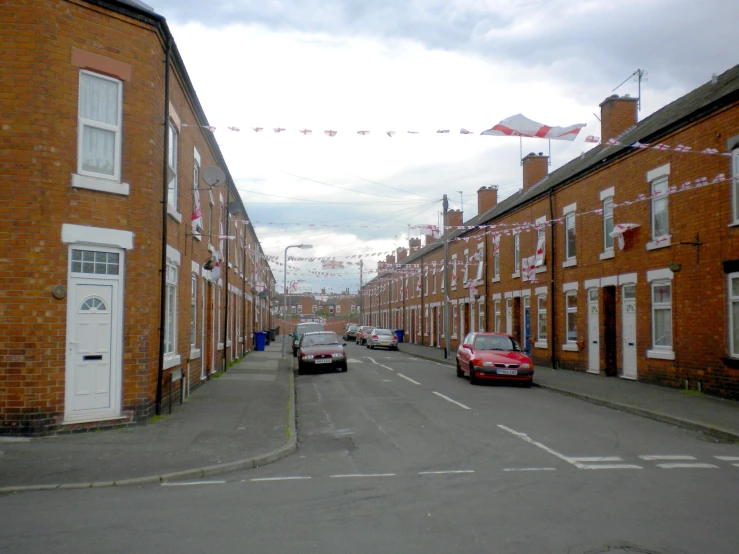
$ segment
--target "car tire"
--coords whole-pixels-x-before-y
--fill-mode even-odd
[[[369,345],[370,350],[371,349],[373,349],[376,347],[373,345]]]
[[[303,375],[305,371],[302,364],[299,361],[298,363],[298,375]]]
[[[479,382],[475,374],[474,368],[471,364],[469,370],[469,382],[471,385],[475,385]]]
[[[531,388],[533,384],[533,379],[531,379],[529,380],[524,382],[523,385],[526,388]]]
[[[340,368],[341,372],[347,373],[346,372],[348,371],[348,367],[346,363]]]
[[[464,377],[464,373],[461,368],[459,361],[460,360],[457,360],[456,367],[456,374],[458,378],[462,378]]]

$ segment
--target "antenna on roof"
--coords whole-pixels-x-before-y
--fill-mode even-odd
[[[625,80],[612,90],[613,93],[615,91],[628,81],[632,79],[638,82],[638,86],[637,105],[639,112],[641,109],[641,84],[642,80],[647,80],[648,74],[646,70],[637,69]]]

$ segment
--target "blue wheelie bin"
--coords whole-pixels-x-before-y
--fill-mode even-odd
[[[403,343],[404,334],[404,330],[402,329],[397,329],[395,332],[395,334],[398,340],[398,343]]]
[[[264,351],[266,342],[266,333],[260,331],[255,333],[255,351]]]

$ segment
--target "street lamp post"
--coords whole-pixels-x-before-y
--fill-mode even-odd
[[[283,296],[284,306],[284,318],[285,323],[282,324],[286,326],[287,310],[288,306],[287,269],[287,253],[290,248],[311,249],[313,246],[309,244],[300,244],[298,245],[290,245],[285,248],[284,257],[284,292]],[[282,358],[285,359],[285,350],[286,336],[288,336],[287,329],[284,329],[282,335],[283,335],[282,346]]]

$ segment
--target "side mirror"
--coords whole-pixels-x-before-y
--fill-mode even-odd
[[[470,352],[474,352],[473,351],[472,345],[468,344],[463,344],[462,347],[466,349],[470,350]]]
[[[289,333],[288,335],[289,337],[293,337],[293,333]]]

